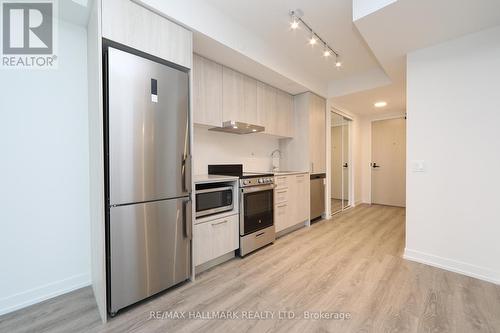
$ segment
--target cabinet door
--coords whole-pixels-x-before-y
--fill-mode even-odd
[[[276,186],[275,190],[277,190],[283,188],[287,188],[288,186],[288,180],[287,176],[276,176],[274,180]]]
[[[255,124],[258,122],[257,109],[257,81],[245,75],[225,67],[223,67],[223,121],[237,121]]]
[[[309,148],[310,152],[310,159],[311,163],[310,170],[311,173],[322,173],[326,172],[326,129],[325,125],[326,107],[326,103],[324,99],[314,94],[310,94],[309,126],[310,140]]]
[[[194,265],[196,266],[206,262],[214,258],[212,248],[212,227],[210,223],[202,223],[200,224],[195,224],[193,230],[193,255]]]
[[[223,121],[243,121],[244,97],[244,93],[245,87],[244,78],[242,74],[225,67],[223,67]]]
[[[265,127],[265,133],[275,135],[277,135],[278,129],[277,130],[278,125],[277,102],[277,89],[275,88],[260,82],[258,82],[257,87],[257,115],[259,123]]]
[[[294,181],[296,185],[296,190],[294,198],[296,201],[296,208],[297,206],[296,215],[296,219],[297,223],[302,222],[309,219],[310,195],[309,196],[310,188],[310,180],[308,174],[294,175]]]
[[[277,93],[277,103],[276,109],[278,122],[277,123],[276,134],[280,136],[287,137],[293,137],[293,97],[289,94],[285,92],[278,90]]]
[[[254,79],[244,75],[244,110],[243,119],[245,123],[260,125],[259,120],[257,113],[257,81]]]
[[[275,189],[274,194],[274,203],[277,204],[281,203],[286,202],[288,201],[289,193],[288,188],[283,188],[279,189]]]
[[[276,232],[282,231],[288,227],[289,213],[289,206],[287,202],[275,205],[274,217],[275,221],[275,228]]]
[[[236,250],[239,246],[239,226],[238,215],[234,215],[222,219],[213,221],[209,223],[212,229],[212,255],[214,259],[232,251]]]
[[[194,260],[195,266],[199,265],[221,256],[235,250],[239,247],[239,215],[234,215],[227,217],[194,225],[193,233],[194,253]]]
[[[112,40],[174,63],[188,68],[192,68],[192,32],[182,27],[130,0],[106,0],[102,2],[102,37]]]
[[[193,109],[194,123],[213,126],[221,126],[222,122],[222,66],[214,62],[194,54],[193,73]]]

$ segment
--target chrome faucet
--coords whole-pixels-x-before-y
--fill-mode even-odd
[[[271,154],[271,158],[273,159],[273,166],[272,171],[274,172],[279,170],[279,167],[274,164],[274,158],[278,158],[281,159],[281,151],[279,149],[275,149]],[[276,154],[277,152],[277,156],[275,156]]]

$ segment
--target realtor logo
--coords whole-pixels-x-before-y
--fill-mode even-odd
[[[55,54],[55,40],[57,24],[56,9],[56,5],[55,0],[47,0],[43,1],[37,0],[26,1],[2,0],[2,68],[55,68],[57,57]]]

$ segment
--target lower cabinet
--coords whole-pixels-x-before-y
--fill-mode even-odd
[[[305,221],[309,220],[309,194],[310,190],[309,175],[307,172],[302,174],[282,175],[275,177],[275,183],[277,186],[274,192],[275,198],[274,216],[276,233]]]
[[[239,214],[230,216],[194,225],[193,233],[194,255],[194,262],[195,266],[205,263],[211,260],[238,249],[239,245]]]
[[[285,203],[280,203],[275,205],[274,212],[274,216],[275,228],[276,232],[282,231],[288,227],[290,211],[288,203],[287,202]]]

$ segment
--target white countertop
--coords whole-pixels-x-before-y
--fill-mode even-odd
[[[231,181],[235,181],[239,179],[238,177],[234,176],[215,175],[211,175],[205,174],[207,175],[195,175],[194,178],[194,182],[195,184],[204,183],[218,182]]]

